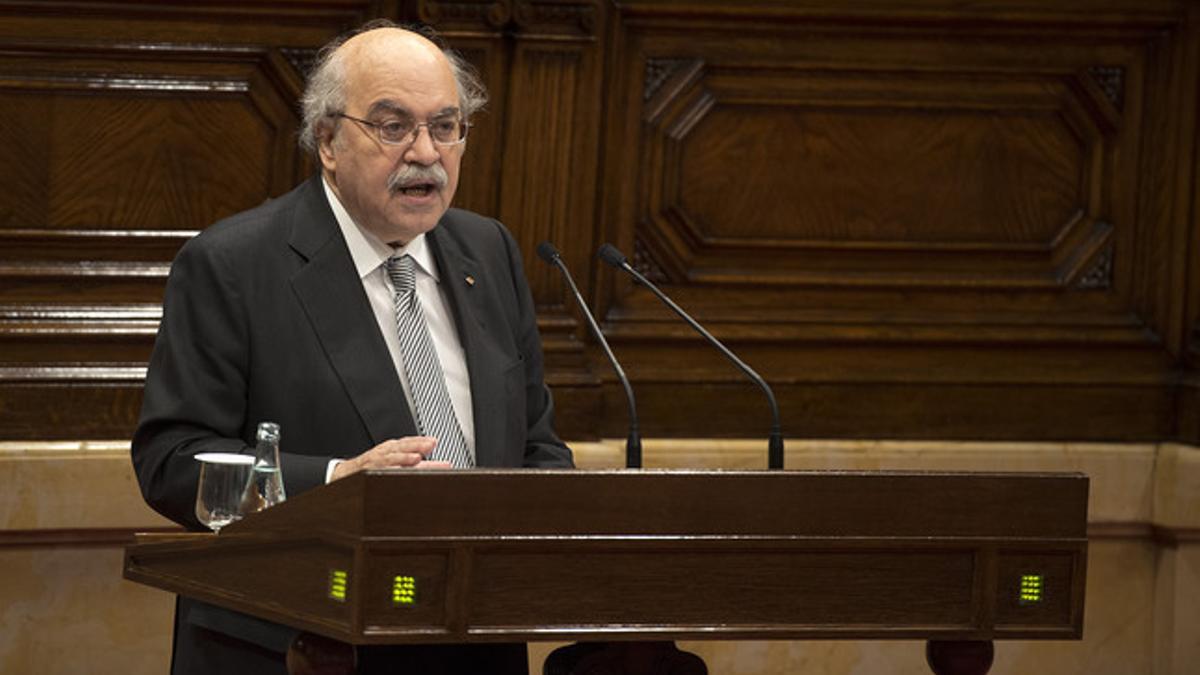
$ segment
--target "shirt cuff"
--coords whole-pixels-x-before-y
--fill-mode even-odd
[[[326,469],[324,481],[326,485],[332,481],[333,473],[338,464],[345,460],[338,459],[334,459],[329,461]]]

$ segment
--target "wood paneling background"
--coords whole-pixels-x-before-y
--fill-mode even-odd
[[[634,382],[645,435],[764,436],[769,418],[758,392],[645,291],[594,261],[595,248],[609,240],[773,383],[790,437],[853,437],[1200,441],[1200,124],[1200,3],[1193,0],[1001,0],[967,5],[953,0],[770,0],[320,1],[0,2],[0,286],[0,439],[125,438],[131,434],[169,262],[181,242],[208,224],[287,190],[314,169],[295,143],[302,74],[320,43],[375,15],[430,23],[481,69],[493,97],[470,141],[458,203],[505,220],[522,245],[537,301],[562,433],[569,438],[624,435],[623,397],[556,276],[532,255],[543,238],[558,244]]]

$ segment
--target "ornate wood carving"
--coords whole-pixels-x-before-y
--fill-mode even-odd
[[[302,79],[307,77],[315,63],[318,51],[317,49],[305,48],[280,48],[280,53],[295,70]]]
[[[452,28],[461,25],[481,25],[493,29],[501,28],[512,19],[512,0],[500,0],[489,2],[450,0],[421,0],[417,13],[422,22],[441,28]]]
[[[648,58],[646,62],[644,81],[643,100],[648,101],[653,98],[665,82],[681,70],[696,62],[691,59],[678,59]]]
[[[1125,68],[1118,66],[1110,67],[1096,66],[1087,69],[1091,76],[1101,88],[1106,97],[1115,109],[1120,110],[1123,106],[1124,90]]]
[[[1097,289],[1108,289],[1112,286],[1113,264],[1113,249],[1111,245],[1102,251],[1092,264],[1076,283],[1077,288],[1086,290]]]
[[[666,283],[669,279],[667,275],[642,240],[639,238],[634,240],[634,245],[632,259],[632,266],[639,272],[656,284]]]
[[[512,18],[521,31],[533,34],[562,34],[583,37],[593,36],[597,26],[597,11],[593,0],[566,2],[531,2],[527,0],[515,0]]]

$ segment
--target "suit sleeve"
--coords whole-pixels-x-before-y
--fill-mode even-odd
[[[554,408],[551,392],[544,381],[543,353],[539,334],[537,328],[534,301],[524,273],[523,261],[518,246],[506,229],[500,226],[509,259],[509,267],[516,297],[515,338],[524,360],[525,380],[526,441],[523,463],[524,467],[557,468],[570,468],[574,466],[572,453],[557,435],[553,428]]]
[[[241,438],[247,395],[247,326],[239,295],[218,254],[200,238],[189,241],[181,250],[171,268],[164,299],[163,315],[148,369],[139,424],[132,441],[132,460],[145,501],[162,515],[191,528],[201,528],[193,510],[200,469],[193,456],[202,452],[244,452],[247,446]]]

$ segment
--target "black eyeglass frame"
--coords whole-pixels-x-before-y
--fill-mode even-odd
[[[405,134],[406,140],[394,141],[384,137],[383,123],[374,122],[349,115],[343,112],[330,113],[330,116],[344,118],[373,129],[378,140],[383,144],[397,147],[410,145],[416,141],[423,126],[426,130],[432,142],[439,146],[450,147],[464,143],[467,138],[469,130],[473,125],[465,120],[458,120],[461,130],[459,139],[452,141],[441,141],[434,135],[431,126],[441,120],[435,120],[415,124],[411,131]]]

